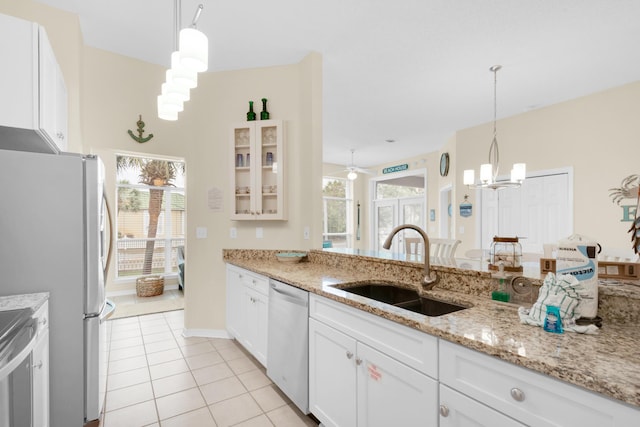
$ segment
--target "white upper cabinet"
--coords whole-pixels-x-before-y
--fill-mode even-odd
[[[263,120],[243,123],[233,127],[231,133],[232,154],[231,165],[231,191],[233,195],[231,219],[236,220],[285,220],[286,216],[284,200],[284,151],[283,122],[278,120]]]
[[[0,103],[0,149],[7,149],[47,153],[57,153],[67,150],[67,94],[63,76],[43,27],[35,23],[10,16],[0,14],[0,55],[3,59],[3,77],[0,81],[0,91],[3,95],[4,102]]]

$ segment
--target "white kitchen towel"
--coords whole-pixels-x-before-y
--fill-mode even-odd
[[[571,275],[561,275],[557,276],[553,273],[548,273],[539,291],[539,295],[537,300],[529,310],[524,307],[520,307],[518,311],[521,323],[543,327],[548,305],[559,307],[564,329],[580,333],[592,334],[597,333],[598,329],[595,325],[580,326],[574,322],[578,316],[576,312],[581,300],[579,292],[581,285],[579,281]]]

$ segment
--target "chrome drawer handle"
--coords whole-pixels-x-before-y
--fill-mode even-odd
[[[445,405],[440,405],[440,415],[443,417],[448,417],[449,413],[449,408]]]
[[[521,402],[525,400],[525,396],[524,392],[517,388],[512,388],[510,392],[511,395],[513,399],[519,402]]]
[[[349,351],[346,352],[346,356],[348,359],[352,359],[353,355],[353,353]]]

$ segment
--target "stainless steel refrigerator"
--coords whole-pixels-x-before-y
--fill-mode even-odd
[[[0,296],[45,291],[50,292],[50,419],[52,427],[77,427],[100,417],[106,389],[106,374],[108,351],[106,320],[113,307],[105,298],[105,272],[110,234],[107,230],[109,222],[104,196],[104,166],[98,157],[73,154],[45,154],[5,150],[0,150]]]

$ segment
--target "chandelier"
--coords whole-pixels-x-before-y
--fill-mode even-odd
[[[203,8],[202,3],[198,6],[190,28],[180,29],[181,23],[181,0],[174,0],[174,22],[175,26],[174,37],[174,51],[171,55],[171,68],[166,71],[166,80],[161,87],[161,94],[157,97],[158,117],[162,119],[174,121],[178,119],[178,113],[184,110],[184,103],[190,99],[190,89],[197,87],[197,74],[208,69],[208,36],[195,28]]]
[[[499,169],[499,151],[497,139],[496,120],[497,122],[497,72],[502,68],[500,64],[490,67],[490,71],[494,73],[494,106],[493,137],[489,152],[489,163],[480,165],[480,183],[476,185],[475,178],[475,171],[472,169],[468,170],[464,170],[463,183],[470,188],[477,189],[489,189],[498,190],[506,188],[517,188],[521,186],[526,176],[526,167],[525,163],[515,163],[511,171],[510,180],[497,180]]]

